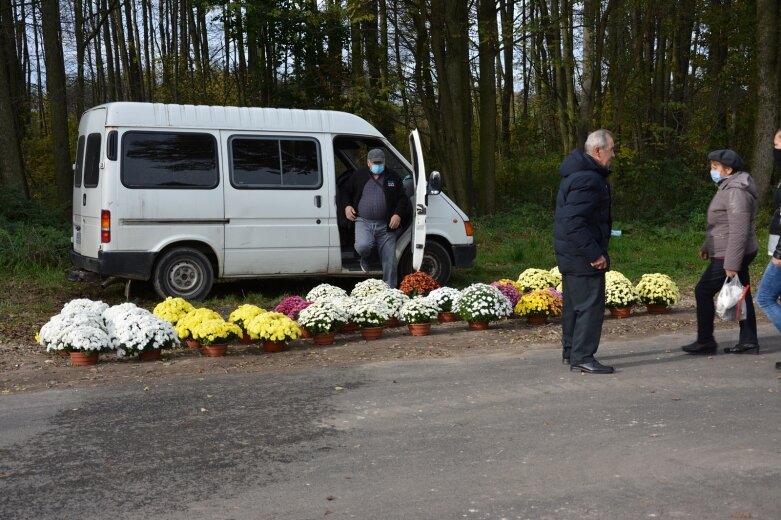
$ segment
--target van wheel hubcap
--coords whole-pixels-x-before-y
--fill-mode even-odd
[[[172,268],[169,275],[169,281],[171,285],[176,291],[185,292],[190,290],[198,285],[200,277],[200,272],[197,267],[190,263],[183,262],[175,264]]]

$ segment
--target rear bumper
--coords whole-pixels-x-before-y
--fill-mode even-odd
[[[140,280],[146,280],[150,279],[156,253],[146,252],[112,252],[106,253],[100,252],[97,258],[84,256],[71,249],[70,256],[72,264],[77,268],[103,277],[110,276]]]
[[[466,268],[473,267],[476,256],[476,244],[471,244],[469,245],[456,245],[452,246],[454,261],[454,267]]]

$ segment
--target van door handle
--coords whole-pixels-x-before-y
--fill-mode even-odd
[[[322,197],[319,195],[317,195],[314,197],[314,201],[317,208],[320,208],[321,206]]]
[[[83,196],[83,206],[86,206],[86,193],[84,193]]]

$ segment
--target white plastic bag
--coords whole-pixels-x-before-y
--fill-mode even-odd
[[[746,312],[744,300],[750,286],[743,286],[740,282],[737,276],[731,278],[727,277],[718,295],[716,305],[716,314],[723,320],[742,320],[746,319]]]

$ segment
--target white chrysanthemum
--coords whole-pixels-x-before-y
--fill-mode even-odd
[[[427,297],[431,299],[437,303],[440,312],[451,312],[455,303],[460,295],[460,291],[457,289],[449,287],[441,287],[430,292]]]
[[[390,287],[383,281],[379,279],[370,278],[357,283],[349,295],[355,298],[365,298],[390,289]]]
[[[347,292],[343,288],[324,283],[319,285],[318,285],[311,290],[307,294],[305,298],[306,300],[315,302],[324,298],[343,297],[347,296]]]
[[[110,306],[102,301],[94,301],[87,299],[74,299],[64,305],[60,313],[62,315],[89,314],[94,314],[99,316]]]
[[[463,290],[454,306],[454,311],[460,315],[464,320],[471,321],[493,321],[511,315],[512,311],[512,303],[497,288],[487,284],[479,283],[471,285]]]
[[[429,297],[422,297],[410,300],[403,305],[400,312],[402,321],[403,320],[407,323],[428,323],[436,319],[439,312],[439,307],[437,302]]]

